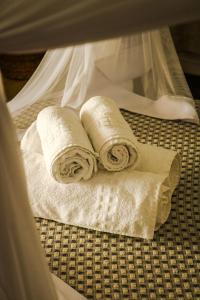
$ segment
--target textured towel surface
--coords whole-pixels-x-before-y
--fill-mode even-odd
[[[36,127],[39,135],[46,166],[48,171],[56,181],[63,183],[77,182],[82,179],[87,180],[91,177],[96,170],[96,161],[94,152],[91,144],[87,136],[77,115],[70,109],[53,106],[46,108],[39,113],[36,122]]]
[[[137,150],[137,140],[128,124],[124,119],[119,110],[115,102],[111,99],[99,96],[89,99],[82,107],[80,113],[81,120],[87,133],[91,141],[96,152],[98,152],[100,157],[100,162],[104,168],[110,171],[119,171],[131,166],[135,165],[138,160],[139,154]]]
[[[200,217],[199,195],[200,187],[200,127],[189,123],[161,120],[131,113],[127,111],[122,111],[123,115],[131,127],[140,142],[152,144],[179,151],[181,158],[181,176],[179,184],[172,196],[172,205],[170,215],[166,223],[155,233],[153,241],[147,241],[142,239],[96,231],[40,218],[35,219],[50,268],[57,275],[89,299],[94,300],[102,299],[107,300],[114,300],[118,299],[128,300],[132,299],[139,300],[159,299],[166,300],[172,299],[187,300],[199,299],[200,295],[199,283],[200,279],[200,249],[199,245]],[[17,128],[27,128],[35,119],[39,110],[52,103],[43,101],[34,105],[28,109],[16,119]],[[200,114],[200,101],[196,101],[196,106]]]
[[[165,222],[169,214],[171,206],[171,197],[179,179],[179,157],[176,152],[149,145],[138,143],[141,158],[135,170],[131,167],[120,172],[109,172],[105,170],[99,171],[94,177],[87,181],[63,185],[53,180],[46,170],[44,158],[42,152],[41,146],[38,142],[39,138],[33,125],[28,131],[29,135],[26,136],[26,140],[22,139],[22,146],[30,200],[34,215],[36,216],[63,222],[67,224],[75,225],[98,230],[108,232],[150,239],[153,238],[154,232],[159,226]]]

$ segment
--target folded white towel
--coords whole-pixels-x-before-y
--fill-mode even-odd
[[[39,113],[36,121],[36,125],[39,136],[46,165],[48,171],[57,182],[66,183],[76,182],[82,179],[87,180],[94,174],[92,173],[97,171],[95,154],[91,144],[77,115],[70,109],[53,106],[46,108]]]
[[[138,160],[139,153],[137,150],[137,140],[128,124],[123,117],[120,111],[115,102],[111,99],[99,96],[90,99],[83,105],[80,111],[80,117],[84,127],[92,143],[95,150],[99,155],[100,162],[104,168],[110,171],[119,171],[124,169],[130,166],[134,166]]]
[[[82,181],[66,185],[60,184],[53,180],[46,170],[44,159],[37,131],[34,125],[28,129],[29,134],[26,134],[26,139],[23,138],[22,143],[24,162],[28,187],[29,197],[34,216],[50,219],[69,224],[102,231],[149,239],[153,238],[154,232],[162,224],[167,220],[171,207],[171,197],[174,190],[178,183],[180,174],[179,157],[176,152],[159,147],[138,143],[138,148],[141,158],[135,169],[131,167],[119,172],[108,172],[102,169],[88,181]]]

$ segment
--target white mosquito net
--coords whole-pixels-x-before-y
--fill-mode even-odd
[[[118,103],[119,107],[134,112],[154,117],[166,119],[184,119],[198,124],[198,117],[195,110],[191,93],[187,84],[177,56],[169,30],[165,28],[162,29],[146,32],[104,41],[100,41],[71,47],[47,51],[43,59],[35,72],[25,86],[13,100],[9,104],[10,110],[15,116],[27,107],[38,101],[44,101],[70,107],[79,110],[84,102],[92,96],[100,95],[112,98]]]

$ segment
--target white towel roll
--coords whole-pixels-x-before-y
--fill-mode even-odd
[[[94,147],[95,151],[99,153],[99,157],[100,163],[103,167],[109,171],[120,171],[130,166],[135,165],[138,160],[137,140],[128,124],[123,117],[119,109],[113,100],[105,97],[98,96],[90,99],[83,105],[80,111],[80,117],[84,127]]]
[[[61,183],[69,183],[76,182],[82,179],[88,180],[97,170],[95,154],[91,144],[77,115],[70,109],[53,106],[46,108],[39,113],[37,119],[36,124],[46,165],[49,172],[55,180]]]

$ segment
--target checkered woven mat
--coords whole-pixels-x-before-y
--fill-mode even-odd
[[[200,126],[180,121],[166,121],[131,113],[126,111],[122,112],[139,141],[177,150],[181,152],[182,166],[180,183],[172,198],[172,209],[168,220],[156,233],[152,241],[100,232],[67,225],[48,220],[36,218],[36,223],[51,271],[57,275],[89,299],[143,299],[170,299],[177,300],[200,299]],[[35,118],[38,112],[43,107],[53,103],[38,103],[29,108],[14,121],[19,128],[26,128]],[[195,103],[200,114],[200,101]]]

